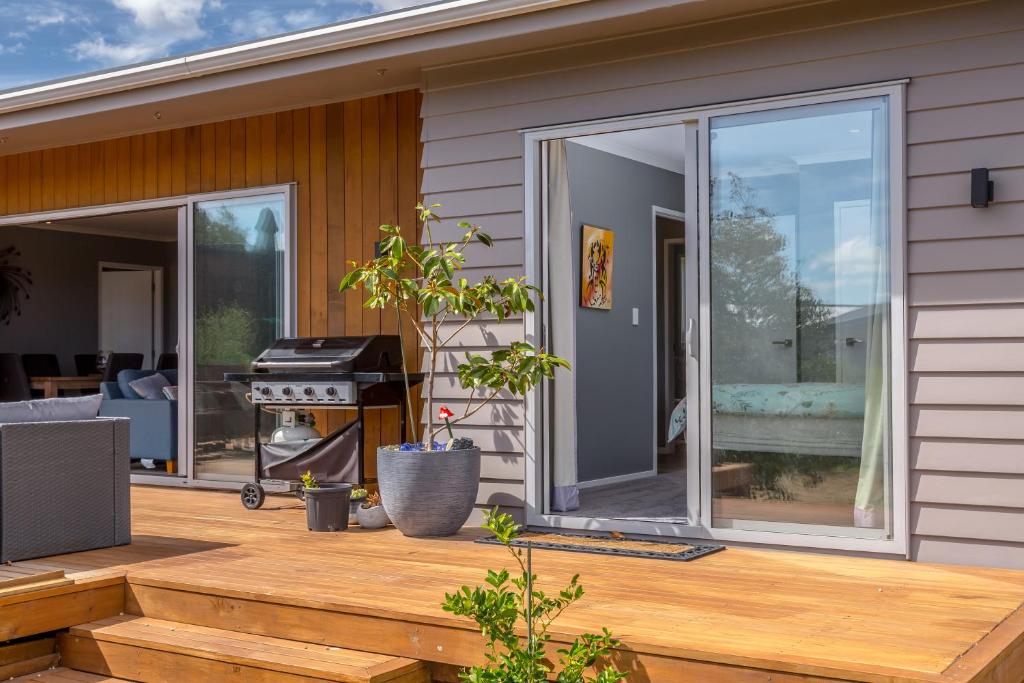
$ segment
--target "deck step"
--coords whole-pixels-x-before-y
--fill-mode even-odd
[[[55,642],[52,636],[22,640],[0,645],[0,680],[5,680],[49,669],[57,664],[59,660],[55,647]]]
[[[415,660],[186,624],[136,616],[119,616],[74,627],[59,638],[59,648],[64,664],[73,669],[144,682],[202,680],[251,683],[333,681],[345,683],[428,683],[430,674],[427,665]]]
[[[124,679],[114,678],[70,669],[62,667],[58,667],[12,679],[6,683],[130,683]]]

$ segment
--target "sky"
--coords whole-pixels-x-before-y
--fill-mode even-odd
[[[424,3],[428,0],[0,0],[0,91],[43,81],[245,41]]]

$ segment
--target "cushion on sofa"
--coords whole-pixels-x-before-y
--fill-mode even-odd
[[[134,381],[151,376],[155,374],[160,374],[167,380],[168,385],[177,385],[177,370],[171,370],[157,371],[150,369],[127,369],[119,372],[117,376],[117,383],[122,398],[131,399],[142,399],[143,397],[138,392],[133,389],[131,385]]]
[[[102,400],[100,393],[86,396],[42,399],[8,403],[0,403],[0,424],[9,423],[42,422],[73,421],[96,419]]]
[[[130,399],[141,399],[142,397],[131,387],[131,383],[139,379],[150,376],[156,372],[150,369],[146,370],[127,369],[119,372],[117,376],[117,383],[123,398]]]
[[[165,400],[163,389],[170,385],[166,377],[159,373],[155,373],[148,376],[140,378],[130,382],[129,385],[141,398],[149,400]]]

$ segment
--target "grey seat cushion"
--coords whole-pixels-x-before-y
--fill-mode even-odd
[[[86,396],[42,399],[0,404],[0,424],[35,422],[63,422],[96,419],[102,400],[100,393]]]
[[[129,385],[141,398],[149,400],[164,400],[163,388],[171,386],[166,377],[159,373],[155,373],[150,375],[136,379],[130,382]]]

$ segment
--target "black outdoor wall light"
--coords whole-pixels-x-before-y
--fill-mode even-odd
[[[971,170],[971,206],[974,208],[983,208],[988,207],[989,202],[993,201],[994,189],[994,181],[989,179],[989,168],[975,168]]]

